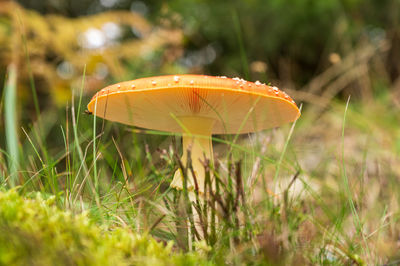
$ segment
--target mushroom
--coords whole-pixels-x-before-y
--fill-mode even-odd
[[[300,116],[300,112],[294,101],[285,93],[278,89],[257,81],[253,83],[239,78],[216,77],[201,75],[169,75],[163,76],[143,78],[119,83],[106,87],[95,94],[88,105],[88,110],[97,116],[105,119],[144,128],[182,134],[183,151],[182,162],[185,167],[189,153],[198,187],[199,194],[204,195],[205,171],[201,162],[206,158],[213,160],[213,152],[211,138],[212,134],[238,134],[254,132],[280,126],[285,123],[293,122]],[[182,172],[178,168],[170,186],[177,189],[183,189],[183,181]],[[188,171],[187,189],[193,193],[195,187],[195,181],[190,171]]]

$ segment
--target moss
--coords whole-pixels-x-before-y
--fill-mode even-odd
[[[61,211],[54,204],[54,197],[44,200],[39,192],[34,198],[27,199],[20,196],[16,190],[12,190],[5,192],[0,192],[0,265],[169,265],[203,265],[208,263],[196,253],[183,254],[172,251],[172,242],[165,245],[146,235],[138,235],[133,233],[126,228],[118,228],[111,231],[109,229],[100,227],[93,223],[86,213],[74,215],[67,211]]]

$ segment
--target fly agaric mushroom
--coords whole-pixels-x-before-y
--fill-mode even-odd
[[[217,77],[201,75],[177,75],[175,76],[163,76],[144,78],[110,85],[96,93],[88,104],[88,110],[95,115],[105,119],[139,127],[169,132],[182,133],[183,152],[182,163],[186,165],[189,149],[192,165],[200,194],[204,194],[205,171],[201,161],[205,157],[212,160],[213,152],[211,138],[212,134],[237,134],[253,132],[276,127],[286,123],[295,121],[300,115],[300,111],[293,100],[285,93],[276,88],[259,82],[250,82],[237,78]],[[183,177],[180,169],[178,169],[170,186],[179,189],[183,189]],[[187,189],[194,192],[195,185],[192,173],[188,171]]]

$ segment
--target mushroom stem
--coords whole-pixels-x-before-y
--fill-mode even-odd
[[[204,161],[207,157],[212,163],[213,159],[213,152],[211,136],[212,134],[212,130],[215,120],[209,118],[199,117],[179,117],[178,121],[182,129],[182,138],[183,154],[180,160],[185,168],[187,166],[188,156],[190,153],[191,163],[198,187],[199,199],[203,204],[204,202],[206,193],[204,192],[205,182],[205,169],[201,161]],[[187,169],[187,185],[188,195],[191,202],[196,202],[196,193],[195,191],[196,187],[193,175],[191,170]],[[192,204],[192,209],[194,224],[197,232],[199,233],[200,239],[204,238],[205,233],[201,225],[200,214]],[[172,187],[178,189],[183,190],[183,174],[181,169],[178,169],[175,173],[174,178],[170,185]],[[189,235],[192,229],[189,225]]]
[[[204,195],[205,171],[203,164],[201,162],[206,158],[213,161],[213,153],[211,137],[213,127],[215,120],[209,118],[199,117],[179,117],[179,122],[181,125],[183,133],[182,138],[183,154],[181,158],[181,161],[184,167],[186,167],[188,156],[188,150],[190,153],[191,161],[198,187],[200,195]],[[175,173],[174,178],[170,185],[172,187],[182,190],[183,188],[183,175],[181,169],[178,169]],[[187,188],[192,201],[194,200],[195,182],[192,173],[188,168],[187,175]]]

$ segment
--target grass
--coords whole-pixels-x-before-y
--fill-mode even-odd
[[[58,120],[53,120],[49,110],[43,110],[40,122],[48,129],[48,133],[18,130],[18,138],[6,138],[7,147],[23,146],[23,159],[14,169],[8,163],[13,150],[9,148],[0,159],[4,180],[16,180],[7,186],[19,185],[18,192],[25,197],[36,190],[46,197],[53,194],[57,207],[76,215],[88,211],[90,219],[106,232],[120,227],[141,234],[149,234],[159,242],[174,241],[173,250],[187,252],[192,248],[204,258],[215,264],[225,263],[238,264],[246,263],[284,265],[296,262],[330,265],[355,264],[361,265],[382,264],[394,265],[400,258],[398,250],[399,217],[399,131],[398,126],[399,116],[385,95],[378,96],[373,103],[351,102],[333,102],[329,108],[318,116],[309,116],[313,111],[312,106],[305,107],[301,118],[296,125],[236,138],[215,136],[214,142],[217,158],[216,165],[208,170],[219,178],[220,193],[212,197],[213,213],[221,221],[204,241],[191,247],[186,222],[191,208],[185,208],[185,194],[168,188],[174,172],[178,166],[179,140],[175,136],[149,131],[132,130],[124,126],[102,121],[82,113],[84,100],[79,92],[66,112],[58,111]],[[5,115],[9,124],[18,124],[15,116],[10,116],[10,106],[4,101]],[[229,149],[231,156],[224,156]],[[6,92],[12,89],[8,84]]]

